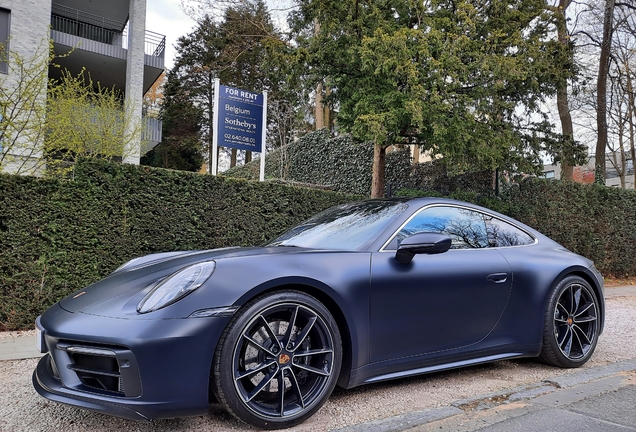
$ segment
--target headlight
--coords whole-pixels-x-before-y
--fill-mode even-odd
[[[202,285],[213,273],[216,265],[214,261],[199,263],[182,269],[163,280],[146,295],[139,304],[137,310],[140,314],[154,311],[176,302],[190,293]]]

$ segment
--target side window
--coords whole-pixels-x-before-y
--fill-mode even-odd
[[[452,240],[452,249],[484,248],[489,246],[487,233],[483,215],[477,212],[457,207],[437,206],[428,208],[420,212],[401,229],[389,246],[390,249],[396,249],[404,238],[414,234],[425,232],[434,232],[448,235]]]
[[[486,222],[488,237],[490,245],[493,247],[517,246],[533,244],[535,239],[525,232],[506,222],[496,218],[486,215],[484,215]]]
[[[8,48],[10,32],[10,11],[4,8],[0,8],[0,73],[8,73],[9,48]]]

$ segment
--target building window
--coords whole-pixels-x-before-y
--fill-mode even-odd
[[[10,11],[6,9],[0,8],[0,72],[4,73],[8,73],[8,69],[9,49],[8,50],[10,31]]]
[[[549,171],[544,172],[544,174],[545,178],[550,179],[554,179],[555,177],[555,171],[553,170]]]

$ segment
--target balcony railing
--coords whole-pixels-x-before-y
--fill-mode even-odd
[[[128,49],[128,23],[122,23],[65,6],[53,3],[52,8],[51,25],[53,30],[106,44]],[[144,53],[150,56],[164,58],[165,50],[165,36],[151,31],[146,31],[145,38]]]
[[[157,145],[162,139],[162,121],[156,118],[144,116],[144,124],[145,126],[142,131],[142,139],[147,142],[148,149],[149,149]]]
[[[146,30],[145,35],[145,41],[144,50],[145,54],[155,57],[159,57],[164,58],[165,48],[165,36],[151,31]],[[126,48],[128,45],[128,27],[127,25],[123,32],[123,46]]]

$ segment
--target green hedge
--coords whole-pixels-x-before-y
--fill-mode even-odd
[[[569,249],[594,261],[597,267],[605,276],[632,277],[636,274],[636,191],[591,184],[586,185],[577,183],[536,179],[531,181],[525,181],[504,193],[505,206],[504,211],[511,216],[537,229]]]
[[[541,179],[529,179],[520,183],[509,186],[498,196],[491,194],[480,194],[473,191],[456,190],[446,196],[451,198],[475,203],[510,216],[536,229],[572,251],[591,259],[604,276],[623,277],[632,277],[636,275],[636,207],[636,191],[608,187],[595,184],[583,184]],[[436,191],[420,191],[411,189],[402,194],[408,196],[444,196]]]
[[[0,326],[0,330],[31,328],[35,317],[58,299],[105,276],[124,262],[134,257],[160,251],[204,249],[236,245],[254,245],[262,243],[324,208],[355,198],[326,191],[224,178],[191,173],[92,161],[78,164],[72,180],[51,180],[0,174]]]
[[[0,174],[0,330],[31,328],[34,318],[47,307],[68,293],[100,279],[124,262],[134,257],[160,251],[204,249],[234,245],[253,245],[261,243],[320,210],[338,203],[353,200],[356,196],[271,183],[263,183],[183,172],[91,161],[77,164],[73,180],[50,180]],[[600,186],[537,179],[510,186],[500,195],[456,190],[450,193],[450,197],[480,204],[516,218],[548,235],[566,247],[593,260],[604,275],[621,277],[636,276],[636,192]]]

